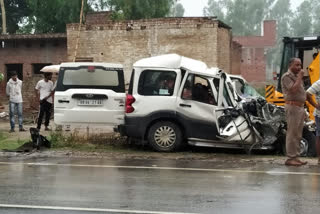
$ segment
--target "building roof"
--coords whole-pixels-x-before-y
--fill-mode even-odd
[[[208,69],[207,65],[204,62],[193,59],[178,55],[179,54],[166,54],[164,55],[163,55],[152,57],[142,59],[133,64],[134,67],[156,68],[174,69],[178,69],[182,68],[198,73],[202,75],[207,75],[209,76],[216,75],[218,70],[221,70],[217,68],[212,68]]]
[[[75,68],[73,67],[90,66],[99,66],[109,68],[118,68],[122,69],[124,67],[120,64],[109,63],[95,62],[67,62],[65,63],[61,63],[60,67],[71,67]]]
[[[60,39],[67,39],[67,34],[65,33],[56,33],[52,34],[0,34],[0,40],[4,41],[7,40],[28,40],[41,39],[48,40],[55,39],[53,40]]]

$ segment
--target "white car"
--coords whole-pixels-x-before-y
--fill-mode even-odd
[[[232,85],[226,81],[226,74],[217,68],[208,69],[205,63],[195,60],[174,54],[170,54],[143,59],[138,61],[133,65],[134,69],[131,77],[129,90],[126,101],[126,109],[125,124],[119,126],[119,131],[124,135],[129,137],[147,141],[156,151],[174,151],[179,149],[187,142],[192,145],[201,146],[241,148],[245,146],[249,147],[256,143],[257,139],[249,126],[248,122],[244,116],[240,114],[236,115],[237,103],[234,98]],[[231,118],[226,112],[230,110],[235,111]]]
[[[55,91],[54,104],[54,122],[58,125],[63,125],[70,126],[74,125],[78,126],[87,125],[117,126],[124,123],[125,99],[125,88],[124,81],[123,66],[118,64],[100,63],[90,63],[83,62],[79,63],[61,63],[59,74]]]

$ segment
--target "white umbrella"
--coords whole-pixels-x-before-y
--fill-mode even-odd
[[[58,73],[60,69],[60,65],[51,65],[43,67],[40,71],[43,72],[54,73]]]

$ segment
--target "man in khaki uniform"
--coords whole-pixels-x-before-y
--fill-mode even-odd
[[[298,158],[300,149],[300,141],[302,137],[302,134],[305,116],[304,104],[307,98],[306,93],[303,86],[303,76],[304,74],[302,69],[301,60],[298,58],[292,58],[289,62],[289,70],[282,77],[281,82],[282,90],[284,95],[285,103],[285,108],[287,124],[286,145],[286,150],[288,158],[285,163],[286,165],[293,166],[300,166],[306,164],[307,162],[302,161]]]

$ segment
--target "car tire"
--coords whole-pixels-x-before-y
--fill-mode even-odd
[[[308,147],[307,156],[310,157],[315,157],[317,156],[316,149],[316,137],[314,133],[306,129],[304,129],[303,132],[303,137],[307,142],[308,140]]]
[[[179,150],[183,145],[183,135],[180,127],[176,124],[172,122],[168,121],[161,121],[157,122],[151,126],[148,132],[148,141],[150,145],[155,151],[164,152],[171,152]]]
[[[299,156],[302,157],[311,156],[315,155],[312,153],[316,151],[315,150],[311,148],[310,150],[310,145],[312,148],[312,144],[314,144],[315,139],[313,140],[314,135],[311,131],[311,134],[306,135],[308,136],[303,136],[303,137],[300,141],[300,152]],[[284,139],[284,142],[282,144],[282,151],[283,155],[286,155],[286,144]],[[313,137],[312,136],[313,134]]]

